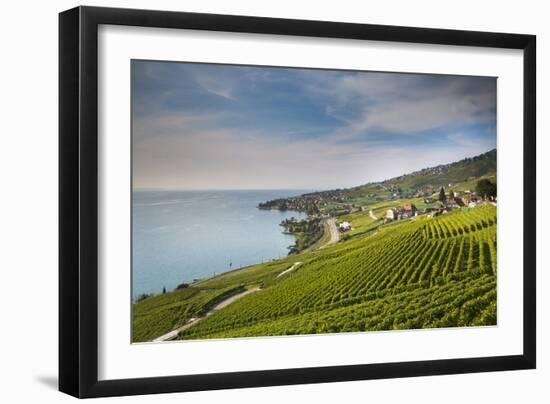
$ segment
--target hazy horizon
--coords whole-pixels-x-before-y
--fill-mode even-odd
[[[425,168],[453,162],[478,155],[496,148],[496,79],[484,77],[322,70],[144,61],[132,61],[132,100],[133,182],[135,191],[282,190],[318,191],[359,186],[371,182],[378,182]]]
[[[153,192],[157,191],[174,192],[182,191],[195,192],[201,192],[210,191],[214,192],[219,191],[219,192],[228,191],[267,191],[271,190],[278,191],[304,191],[309,193],[314,192],[319,192],[330,191],[338,188],[343,189],[347,189],[362,186],[371,183],[378,183],[393,179],[402,175],[407,175],[426,168],[431,168],[436,166],[428,166],[426,167],[422,167],[416,170],[398,175],[393,177],[376,180],[346,187],[337,187],[339,186],[328,188],[312,188],[308,189],[298,188],[176,188],[141,188],[133,187],[133,191],[142,192]],[[470,158],[495,150],[494,148],[472,156],[466,156],[458,160],[442,164],[448,164],[456,162],[466,158]]]

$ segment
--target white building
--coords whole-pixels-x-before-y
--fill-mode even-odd
[[[342,232],[344,232],[352,229],[351,223],[347,222],[344,222],[339,225],[339,230]]]

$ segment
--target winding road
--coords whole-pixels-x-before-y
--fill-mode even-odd
[[[214,313],[215,312],[224,308],[245,296],[260,290],[259,286],[229,297],[221,301],[214,306],[203,316],[189,319],[186,324],[172,331],[154,339],[153,342],[157,342],[168,341],[174,340],[180,332],[185,330],[195,325],[202,319]]]
[[[327,219],[326,224],[330,232],[330,239],[323,247],[337,243],[339,241],[340,235],[336,225],[336,219],[334,218],[331,218]]]

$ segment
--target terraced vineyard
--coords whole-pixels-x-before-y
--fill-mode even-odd
[[[178,338],[186,339],[301,334],[483,325],[496,325],[496,206],[488,204],[475,208],[462,208],[435,218],[419,217],[382,226],[375,230],[322,250],[293,256],[292,260],[302,262],[297,269],[279,277],[279,273],[292,263],[287,259],[227,274],[204,282],[199,285],[211,291],[240,286],[260,285],[262,289],[205,318],[194,326],[180,333]]]

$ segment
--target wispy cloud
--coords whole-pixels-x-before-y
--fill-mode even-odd
[[[358,74],[342,77],[326,89],[328,97],[335,100],[335,104],[327,106],[327,112],[337,117],[353,103],[356,112],[354,117],[346,119],[347,125],[337,132],[338,136],[369,136],[369,130],[382,130],[411,136],[422,135],[425,131],[452,126],[493,123],[496,118],[496,83],[493,79],[481,78],[378,73],[372,73],[363,75]]]
[[[218,77],[207,74],[203,74],[197,73],[194,77],[198,84],[206,91],[215,95],[231,100],[235,101],[236,99],[232,93],[233,89],[233,85],[229,81],[223,77]]]
[[[290,69],[191,64],[135,62],[144,65],[134,66],[133,101],[134,185],[145,188],[317,188],[322,189],[353,185],[386,178],[430,165],[443,163],[484,152],[496,145],[496,81],[489,78]]]

